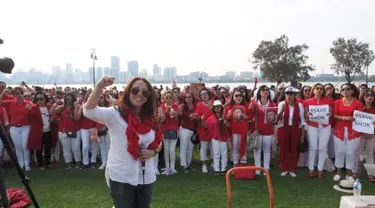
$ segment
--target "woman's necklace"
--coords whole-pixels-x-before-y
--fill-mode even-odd
[[[210,101],[207,101],[207,103],[203,102],[202,103],[210,109],[212,109],[212,106]]]
[[[350,100],[347,100],[343,99],[344,106],[348,106],[352,103],[353,99],[352,97]]]

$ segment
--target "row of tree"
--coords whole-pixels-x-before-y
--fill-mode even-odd
[[[309,56],[305,54],[309,47],[305,44],[292,46],[289,45],[289,38],[285,35],[282,36],[272,41],[261,41],[257,49],[253,52],[251,60],[255,70],[259,69],[262,73],[262,78],[272,82],[288,82],[294,80],[305,81],[310,78],[310,72],[314,71],[315,67],[307,63]],[[375,58],[374,53],[370,48],[369,43],[364,43],[354,38],[351,39],[339,38],[333,42],[332,46],[329,50],[334,59],[334,63],[330,67],[338,74],[342,74],[346,79],[349,82],[353,81],[355,75],[359,74],[363,75]]]

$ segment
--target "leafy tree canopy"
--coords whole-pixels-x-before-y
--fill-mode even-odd
[[[332,68],[337,74],[343,73],[346,77],[347,82],[352,82],[356,74],[363,74],[364,68],[370,65],[374,59],[374,52],[370,48],[369,44],[367,43],[360,42],[355,38],[350,39],[346,40],[345,38],[339,38],[333,42],[333,46],[330,48],[330,52],[333,57],[335,62],[332,66]]]
[[[268,41],[262,40],[257,49],[253,52],[252,57],[253,60],[252,63],[255,64],[254,69],[259,69],[262,73],[262,78],[273,82],[275,81],[278,82],[296,80],[308,80],[310,77],[309,73],[316,69],[312,66],[306,64],[308,57],[305,52],[309,47],[305,44],[301,45],[289,46],[289,39],[286,35],[282,35],[282,36],[272,41]]]

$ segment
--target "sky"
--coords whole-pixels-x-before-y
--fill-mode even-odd
[[[332,72],[329,65],[334,62],[328,50],[337,37],[357,38],[361,41],[370,43],[370,47],[375,51],[375,1],[371,0],[237,0],[95,0],[89,1],[79,0],[1,0],[0,25],[0,36],[5,42],[0,47],[0,56],[8,56],[14,59],[16,68],[28,69],[33,68],[50,73],[52,66],[60,66],[64,68],[66,63],[72,63],[74,68],[85,70],[93,64],[89,57],[91,48],[95,48],[98,56],[97,66],[110,66],[110,56],[120,56],[122,70],[127,70],[127,60],[138,60],[141,69],[147,69],[151,74],[154,63],[162,67],[176,66],[179,75],[194,71],[205,71],[212,75],[222,74],[226,71],[239,71],[254,70],[247,60],[262,40],[272,40],[284,34],[290,37],[290,45],[306,43],[310,48],[307,52],[310,58],[308,63],[315,66],[317,70],[312,74]],[[369,74],[375,74],[375,62],[369,69]]]

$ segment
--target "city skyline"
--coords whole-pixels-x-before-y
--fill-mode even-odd
[[[0,56],[9,56],[15,60],[15,68],[28,69],[33,68],[47,72],[54,66],[63,66],[70,62],[74,68],[85,70],[91,66],[90,49],[95,47],[98,57],[97,66],[111,66],[108,57],[116,55],[125,60],[138,60],[140,69],[147,69],[150,73],[153,65],[157,64],[164,67],[175,66],[182,72],[205,71],[211,74],[235,70],[244,70],[253,71],[248,59],[262,40],[272,40],[283,34],[289,35],[291,45],[306,43],[310,47],[306,54],[310,57],[308,63],[316,66],[317,71],[312,74],[319,74],[323,68],[328,74],[333,60],[329,52],[332,42],[339,37],[356,38],[361,41],[370,43],[370,48],[375,49],[375,29],[373,31],[375,15],[375,2],[370,0],[334,0],[330,1],[316,0],[299,1],[295,0],[278,1],[274,0],[264,1],[241,0],[231,1],[196,0],[175,2],[171,0],[143,1],[123,1],[119,0],[93,1],[88,4],[84,1],[49,1],[37,0],[33,1],[18,0],[2,2],[2,7],[6,8],[0,14],[2,21],[1,37],[5,43],[0,48]],[[375,74],[375,63],[369,67],[369,74]]]

